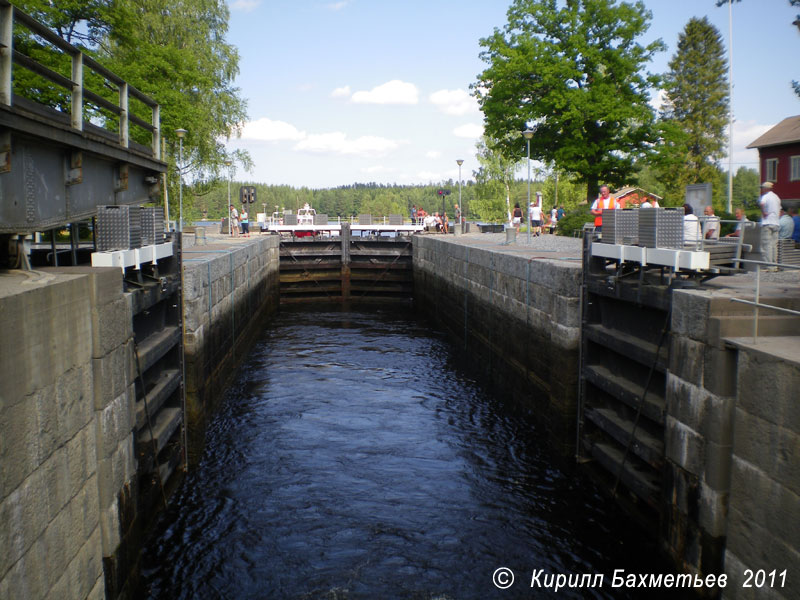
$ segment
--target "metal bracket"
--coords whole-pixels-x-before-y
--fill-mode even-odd
[[[70,165],[65,182],[67,186],[82,183],[82,152],[70,152]]]
[[[118,168],[117,177],[115,184],[115,192],[125,191],[128,190],[129,174],[129,164],[120,164]]]
[[[0,133],[0,173],[6,173],[11,171],[11,132],[8,130],[2,130]]]

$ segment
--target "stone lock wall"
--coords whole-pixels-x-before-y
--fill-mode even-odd
[[[189,463],[196,463],[202,450],[207,424],[216,409],[223,390],[230,381],[236,366],[243,358],[265,318],[276,310],[279,302],[279,236],[270,235],[256,237],[247,242],[230,245],[216,244],[197,246],[184,250],[183,265],[186,412],[189,436]]]
[[[733,290],[673,291],[670,366],[667,383],[666,455],[663,529],[662,540],[672,557],[688,572],[726,574],[728,579],[722,598],[800,598],[800,587],[790,574],[800,571],[800,471],[797,466],[800,453],[800,409],[797,400],[800,387],[800,361],[796,356],[797,343],[790,338],[800,333],[800,319],[762,311],[759,327],[763,337],[752,345],[752,309],[732,302]],[[746,570],[779,573],[786,568],[787,585],[781,588],[770,585],[759,588],[752,577],[746,588]],[[797,308],[800,298],[781,289],[774,298],[762,297],[765,302]],[[774,352],[782,347],[782,338],[791,350]]]
[[[471,368],[475,368],[509,391],[545,423],[553,445],[565,456],[574,454],[578,383],[577,369],[580,339],[580,304],[581,264],[574,262],[527,258],[500,250],[471,247],[441,236],[414,236],[414,259],[415,298],[424,312],[453,334],[469,359]]]
[[[135,460],[133,450],[134,403],[131,314],[128,298],[123,294],[120,269],[48,269],[32,277],[19,273],[0,275],[0,313],[5,324],[0,348],[0,549],[0,598],[105,598],[106,577],[116,569],[103,569],[120,563],[135,514],[130,489],[135,483]],[[120,590],[126,587],[126,581],[117,581]]]

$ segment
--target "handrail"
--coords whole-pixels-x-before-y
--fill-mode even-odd
[[[0,0],[0,104],[11,107],[13,103],[12,73],[14,64],[37,74],[71,93],[71,125],[74,130],[83,131],[83,109],[86,102],[107,110],[119,116],[119,145],[130,148],[129,130],[131,123],[151,133],[152,140],[151,149],[154,159],[161,160],[160,135],[160,108],[157,102],[126,82],[120,77],[34,19],[5,0]],[[48,68],[29,56],[19,52],[13,48],[13,26],[15,22],[23,26],[72,58],[72,78],[66,77]],[[83,70],[84,66],[119,88],[119,102],[114,103],[87,89],[84,84]],[[129,113],[129,100],[132,96],[152,110],[150,122]]]
[[[750,260],[751,259],[739,259],[740,262],[756,265],[756,274],[755,297],[753,301],[746,300],[738,298],[731,298],[731,302],[735,302],[753,306],[753,345],[757,344],[758,338],[758,326],[759,308],[764,308],[788,314],[791,314],[800,316],[800,311],[763,303],[760,302],[760,281],[761,265],[771,266],[787,269],[800,270],[800,266],[796,265],[791,265],[774,262]]]

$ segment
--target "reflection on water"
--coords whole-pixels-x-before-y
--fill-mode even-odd
[[[282,312],[251,351],[208,434],[206,455],[163,515],[143,554],[143,587],[151,598],[533,598],[547,592],[529,588],[534,568],[550,573],[605,573],[603,590],[559,591],[560,597],[627,597],[610,586],[612,571],[661,572],[650,548],[611,504],[580,476],[558,469],[531,418],[491,395],[458,366],[445,339],[407,312]],[[518,583],[502,592],[492,585],[492,573],[501,565],[514,570]]]

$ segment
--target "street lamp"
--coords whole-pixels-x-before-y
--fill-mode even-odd
[[[462,201],[462,190],[461,192],[462,185],[461,168],[464,161],[463,159],[457,159],[456,161],[459,168],[459,200],[460,214],[457,215],[459,219],[462,234],[466,233],[465,213]]]
[[[528,167],[527,188],[527,199],[528,203],[527,212],[527,239],[529,246],[531,241],[531,215],[530,211],[531,199],[530,184],[531,186],[530,161],[530,141],[534,135],[534,131],[528,127],[526,130],[522,132],[527,144],[527,163]]]
[[[229,219],[228,220],[228,232],[229,236],[232,235],[231,212],[231,184],[232,172],[230,168],[232,165],[232,161],[228,160],[224,163],[229,170],[228,184],[227,193],[227,207]]]
[[[183,138],[187,132],[187,130],[181,128],[176,130],[176,134],[179,139],[179,164],[178,168],[179,172],[179,216],[178,231],[182,233],[183,214],[182,213],[182,171],[183,167],[182,150],[182,142]]]

